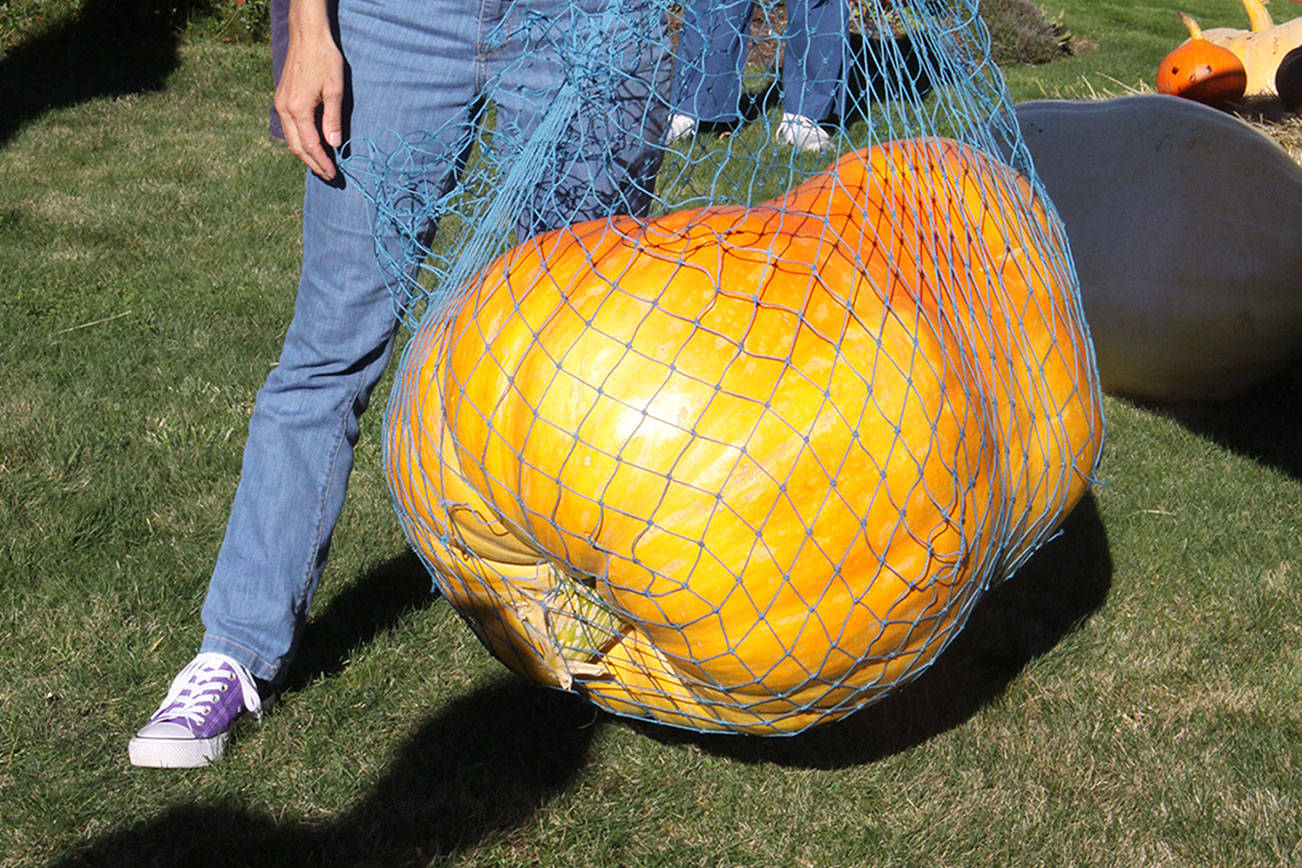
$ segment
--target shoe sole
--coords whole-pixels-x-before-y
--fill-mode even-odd
[[[151,768],[196,768],[206,766],[220,759],[224,752],[228,736],[226,732],[208,739],[166,739],[133,737],[128,744],[129,760],[133,766]]]

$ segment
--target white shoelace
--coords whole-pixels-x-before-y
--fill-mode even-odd
[[[261,699],[252,677],[244,667],[226,655],[210,652],[204,652],[197,655],[173,680],[167,695],[155,713],[155,717],[166,709],[168,718],[182,718],[196,724],[201,723],[218,699],[231,685],[231,679],[221,664],[228,666],[242,692],[243,707],[257,718],[261,719]]]

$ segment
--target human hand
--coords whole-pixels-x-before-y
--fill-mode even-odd
[[[274,105],[280,118],[286,143],[291,151],[315,174],[325,180],[332,180],[337,172],[333,158],[328,148],[338,148],[342,143],[342,103],[344,86],[343,57],[333,38],[324,0],[292,0],[289,13],[289,42],[280,81],[274,97]]]

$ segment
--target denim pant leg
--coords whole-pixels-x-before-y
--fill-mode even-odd
[[[842,72],[846,22],[845,0],[798,0],[788,3],[788,38],[784,46],[783,63],[783,111],[821,121],[830,117],[839,92]]]
[[[372,209],[356,183],[327,184],[309,175],[304,202],[304,265],[295,312],[278,365],[257,397],[234,506],[203,610],[206,632],[202,649],[230,654],[259,678],[274,680],[289,660],[325,564],[331,534],[341,510],[361,416],[388,359],[396,326],[395,311],[375,255],[375,242],[393,253],[404,241],[388,228],[373,236]],[[344,132],[360,150],[409,137],[420,139],[422,147],[407,154],[406,178],[445,191],[452,183],[470,126],[471,111],[492,71],[509,90],[496,95],[500,116],[527,134],[568,65],[554,58],[541,63],[517,41],[492,60],[500,45],[497,36],[519,33],[499,20],[557,0],[507,0],[468,4],[458,0],[341,0],[338,13],[341,46],[349,65],[351,98]],[[655,165],[661,118],[641,102],[651,97],[647,88],[633,87],[636,95],[599,128],[619,126],[631,111],[648,134],[583,153],[583,159],[551,172],[560,187],[556,196],[533,202],[533,211],[547,203],[547,213],[521,220],[525,227],[644,207]],[[566,188],[592,190],[595,178],[599,192],[594,199]],[[654,41],[646,56],[658,63]]]
[[[522,239],[549,229],[618,213],[644,215],[652,202],[655,177],[664,153],[658,145],[665,127],[668,84],[672,63],[661,3],[656,0],[520,0],[508,22],[523,15],[550,22],[546,28],[533,28],[529,39],[515,39],[484,59],[498,115],[495,148],[510,161],[523,153],[546,115],[563,110],[563,134],[546,140],[548,162],[517,221],[517,234]],[[589,55],[596,47],[600,52],[595,70]]]
[[[736,120],[740,117],[741,83],[749,37],[749,25],[755,0],[691,0],[680,33],[676,53],[673,99],[673,110],[705,122],[726,122]]]
[[[295,309],[278,364],[258,394],[245,447],[241,477],[202,613],[206,631],[201,650],[228,653],[261,679],[273,680],[288,662],[326,562],[331,536],[342,506],[362,414],[389,358],[397,322],[391,297],[376,259],[370,206],[358,185],[348,180],[327,184],[308,174],[304,199],[303,266]],[[463,131],[474,90],[478,12],[455,0],[415,3],[399,0],[365,3],[342,0],[339,10],[340,43],[349,65],[351,98],[344,132],[360,142],[397,129],[444,130],[449,139]],[[426,150],[426,165],[413,168],[444,184],[454,162]]]

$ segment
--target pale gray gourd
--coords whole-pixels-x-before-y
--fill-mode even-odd
[[[1096,350],[1102,386],[1107,391],[1155,401],[1223,400],[1242,394],[1302,355],[1302,170],[1278,144],[1242,121],[1190,100],[1158,95],[1134,95],[1099,101],[1038,101],[1017,105],[1016,114],[1037,171],[1065,225],[1081,286],[1083,305]]]

